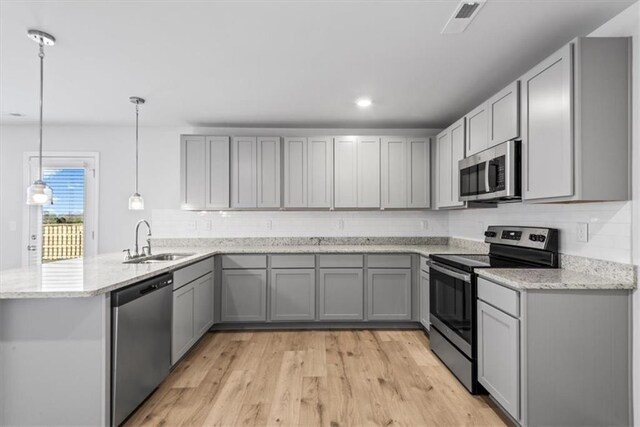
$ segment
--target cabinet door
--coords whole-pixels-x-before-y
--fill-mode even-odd
[[[257,148],[256,137],[235,137],[232,142],[231,163],[231,207],[236,208],[257,208]]]
[[[307,154],[308,154],[306,183],[307,187],[307,201],[308,207],[321,208],[328,208],[332,206],[333,172],[333,141],[331,137],[309,137],[307,145]]]
[[[523,199],[527,200],[571,196],[574,190],[574,180],[572,118],[572,44],[569,44],[534,68],[522,77],[522,116],[523,120],[522,143]]]
[[[195,301],[195,290],[193,285],[189,284],[173,292],[172,326],[171,359],[173,365],[190,349],[194,341],[196,332],[194,315]]]
[[[488,128],[488,112],[487,103],[484,103],[466,115],[467,128],[466,143],[467,143],[466,154],[468,156],[482,151],[488,147],[488,139],[489,135]]]
[[[430,208],[430,203],[430,140],[427,138],[407,138],[407,207],[412,208]]]
[[[206,205],[206,190],[205,186],[206,178],[206,144],[204,136],[181,136],[181,209],[203,209]]]
[[[280,137],[257,137],[257,207],[262,208],[275,208],[280,207],[281,203],[280,190]]]
[[[422,271],[420,273],[420,321],[423,326],[428,330],[430,330],[430,290],[429,288],[430,284],[430,280],[429,273]]]
[[[308,146],[306,137],[289,137],[284,139],[284,206],[294,208],[306,208],[308,203],[307,198],[307,150]]]
[[[520,397],[520,384],[519,343],[520,337],[519,320],[508,315],[479,300],[478,301],[478,380],[487,390],[504,408],[515,420],[519,419]]]
[[[407,180],[408,176],[407,149],[407,142],[406,138],[398,138],[384,137],[381,143],[381,197],[382,195],[381,206],[384,208],[407,208]]]
[[[230,207],[229,198],[230,156],[229,141],[229,137],[224,136],[211,136],[206,138],[206,207],[209,209],[225,209]]]
[[[359,137],[357,140],[357,207],[362,208],[380,208],[380,137]]]
[[[194,309],[195,338],[196,340],[206,333],[213,324],[214,318],[214,287],[213,274],[210,273],[197,280],[194,284],[194,288],[195,292],[194,296],[195,300]]]
[[[319,299],[319,318],[323,320],[363,320],[364,300],[363,273],[363,268],[354,268],[352,269],[320,269]]]
[[[356,137],[336,137],[334,145],[335,156],[334,171],[334,206],[337,208],[353,208],[357,207],[358,198],[357,173]]]
[[[439,208],[449,207],[452,201],[453,170],[451,129],[447,129],[439,134],[436,139],[436,150],[437,154],[436,169],[436,207]]]
[[[271,292],[271,312],[270,319],[276,321],[285,321],[314,320],[315,316],[315,269],[271,269],[271,276],[270,284]]]
[[[465,203],[459,200],[460,186],[459,182],[460,182],[459,168],[458,164],[460,160],[464,159],[465,155],[464,146],[465,148],[465,121],[462,119],[454,124],[451,128],[450,132],[451,136],[452,162],[452,168],[451,172],[452,180],[450,204],[451,207],[461,207],[465,205]]]
[[[490,140],[489,147],[499,144],[506,141],[518,138],[520,136],[519,117],[519,81],[515,81],[506,88],[495,95],[488,101],[489,117],[489,138]]]
[[[223,270],[222,274],[221,305],[221,320],[224,322],[241,322],[266,321],[266,291],[267,289],[266,270]]]
[[[411,269],[369,269],[367,278],[368,308],[368,320],[411,320]]]

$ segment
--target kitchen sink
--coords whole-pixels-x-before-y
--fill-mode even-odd
[[[135,258],[123,262],[126,264],[154,263],[158,263],[171,261],[178,260],[182,258],[194,255],[193,253],[163,253],[159,254]]]

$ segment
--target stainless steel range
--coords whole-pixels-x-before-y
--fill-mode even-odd
[[[476,297],[477,277],[474,271],[479,268],[558,268],[558,230],[549,228],[510,226],[490,226],[485,233],[485,242],[490,244],[489,255],[465,254],[434,254],[430,256],[430,312],[431,328],[430,335],[431,349],[448,367],[472,394],[478,393],[481,389],[477,381],[477,358]]]

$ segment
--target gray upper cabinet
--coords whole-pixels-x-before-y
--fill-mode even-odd
[[[333,320],[337,321],[356,320],[363,320],[364,316],[364,291],[363,268],[328,268],[320,270],[319,297],[319,316],[320,320]]]
[[[576,39],[553,54],[521,77],[523,199],[527,201],[588,201],[627,200],[629,196],[629,94],[629,48],[630,40],[626,38],[589,38]]]
[[[221,297],[221,320],[224,322],[245,322],[266,321],[267,270],[247,269],[249,270],[222,270]]]
[[[277,208],[281,206],[280,193],[280,175],[280,152],[281,142],[279,137],[258,137],[256,142],[257,146],[257,208]]]
[[[257,141],[256,137],[234,137],[232,141],[231,158],[231,208],[257,208]]]
[[[430,179],[431,173],[430,146],[430,142],[429,138],[407,138],[407,208],[429,208],[431,205]]]
[[[181,140],[181,209],[229,209],[229,137],[223,136],[212,136],[182,135]]]
[[[271,306],[270,319],[273,321],[292,321],[313,320],[315,317],[315,269],[272,269],[270,283],[271,293],[270,297],[271,301]]]
[[[411,320],[411,279],[412,273],[411,269],[373,269],[369,268],[367,274],[367,286],[368,320]]]
[[[520,416],[519,410],[520,406],[520,332],[519,320],[481,301],[478,301],[478,380],[500,404],[514,419],[518,420]]]
[[[437,209],[450,208],[457,208],[466,206],[464,202],[459,201],[459,183],[458,162],[464,158],[465,134],[465,118],[458,121],[442,132],[436,138],[436,171],[435,175],[436,181],[436,191],[435,206]]]
[[[380,137],[357,137],[357,207],[362,208],[380,208]]]
[[[519,88],[519,81],[515,81],[488,100],[489,122],[489,142],[488,146],[491,147],[506,141],[519,138],[520,134],[520,116],[519,111],[520,107]]]
[[[348,136],[346,137],[336,137],[334,141],[334,150],[335,154],[334,169],[334,206],[337,208],[356,208],[358,203],[357,170],[357,160],[356,137]]]
[[[382,197],[381,206],[384,208],[407,208],[407,179],[409,174],[407,172],[407,142],[406,138],[399,137],[395,138],[391,137],[384,137],[381,142],[381,181]]]
[[[473,110],[465,116],[466,120],[466,155],[469,156],[482,151],[488,148],[489,144],[488,119],[489,115],[488,107],[488,103],[487,101]]]
[[[330,208],[332,204],[333,174],[333,141],[331,137],[289,137],[284,139],[284,206],[288,208]]]

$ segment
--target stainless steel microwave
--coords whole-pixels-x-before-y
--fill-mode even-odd
[[[464,201],[513,201],[521,199],[521,141],[511,140],[488,149],[459,161],[459,200]]]

